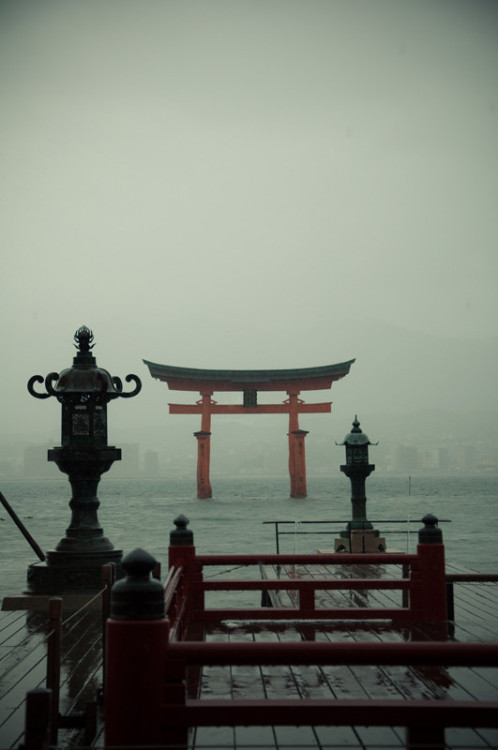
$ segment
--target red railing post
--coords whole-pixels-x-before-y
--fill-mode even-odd
[[[102,568],[102,583],[103,587],[102,600],[102,653],[103,673],[102,692],[105,691],[106,652],[107,622],[110,615],[111,595],[111,590],[116,578],[116,564],[112,562],[105,564]]]
[[[434,727],[412,726],[406,728],[405,736],[406,738],[406,750],[424,750],[425,747],[428,750],[445,750],[447,746],[445,739],[445,731],[444,727]]]
[[[45,750],[49,743],[52,744],[50,738],[51,704],[51,690],[40,688],[32,690],[27,693],[26,700],[25,729],[24,742],[22,746],[24,750]]]
[[[188,727],[177,727],[171,726],[168,720],[170,716],[174,716],[175,712],[175,708],[184,708],[186,704],[186,668],[185,661],[178,659],[167,659],[166,666],[164,697],[164,705],[163,724],[164,730],[163,743],[166,747],[170,747],[178,749],[188,747]]]
[[[446,637],[447,631],[446,581],[444,547],[442,540],[442,532],[437,526],[437,518],[431,514],[427,514],[422,520],[425,525],[419,532],[419,543],[417,547],[418,560],[412,575],[413,584],[410,594],[410,600],[411,618],[414,623],[417,621],[435,629],[432,635],[438,638]]]
[[[194,613],[198,614],[204,610],[204,594],[201,587],[202,581],[202,568],[196,564],[196,553],[192,531],[187,528],[190,520],[183,515],[179,515],[174,521],[176,528],[170,532],[170,542],[168,560],[170,569],[172,567],[183,570],[180,599],[177,604],[177,616],[182,618],[178,632],[180,636],[184,635],[189,624],[193,620]]]
[[[121,561],[127,577],[114,584],[111,594],[111,614],[107,623],[105,705],[105,748],[121,746],[138,747],[162,744],[161,719],[161,707],[163,703],[165,661],[167,650],[169,626],[164,614],[164,593],[162,583],[149,577],[156,563],[152,556],[143,550],[136,549]]]
[[[311,618],[315,610],[315,591],[314,587],[310,586],[305,588],[301,588],[299,591],[299,617]]]
[[[59,705],[60,679],[61,645],[62,615],[63,599],[60,597],[54,597],[49,600],[48,614],[49,616],[49,634],[47,642],[47,664],[46,685],[47,689],[51,691],[51,707],[50,740],[51,744],[57,745],[58,727]]]

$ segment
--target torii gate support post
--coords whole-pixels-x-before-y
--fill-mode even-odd
[[[297,429],[289,433],[289,462],[290,484],[290,496],[294,498],[303,498],[307,497],[306,471],[305,450],[305,438],[309,431]]]
[[[210,448],[212,395],[213,391],[209,389],[202,389],[200,393],[201,399],[198,403],[201,410],[201,430],[193,434],[197,439],[197,497],[201,499],[212,497],[212,488],[210,482]]]
[[[210,440],[211,432],[201,430],[193,434],[197,439],[198,443],[197,464],[197,498],[212,498],[212,489],[209,476],[210,462]]]
[[[300,390],[287,390],[288,397],[289,419],[289,464],[290,486],[290,496],[294,498],[304,498],[307,496],[306,473],[305,450],[305,438],[309,431],[299,429],[299,406],[304,402],[299,398]]]

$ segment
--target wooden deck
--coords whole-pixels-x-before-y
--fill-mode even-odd
[[[490,582],[486,583],[479,582],[463,583],[455,582],[453,586],[455,611],[454,618],[449,627],[449,637],[455,640],[465,642],[498,641],[498,616],[497,583]],[[337,577],[345,578],[370,577],[398,578],[402,576],[399,566],[334,566],[317,564],[313,566],[293,568],[286,567],[279,570],[272,568],[266,568],[261,572],[265,578],[309,578],[314,579]],[[391,590],[347,591],[317,591],[317,602],[323,607],[348,608],[354,606],[372,608],[385,608],[403,606],[403,592]],[[272,606],[295,607],[296,595],[294,591],[269,592]],[[457,565],[446,563],[446,574],[470,574],[474,572]],[[427,634],[420,630],[419,638],[426,638]]]
[[[0,750],[19,747],[24,733],[26,692],[39,687],[45,687],[47,671],[47,650],[46,637],[49,630],[47,613],[27,611],[3,611],[0,616]],[[61,657],[60,714],[69,715],[84,711],[87,703],[95,701],[98,691],[102,685],[102,632],[101,613],[92,609],[74,617],[65,614],[62,634]],[[71,747],[81,742],[82,730],[77,728],[59,729],[58,745],[62,748]]]
[[[271,698],[285,697],[302,699],[317,698],[336,700],[341,698],[394,699],[498,700],[498,669],[481,667],[452,667],[344,666],[306,666],[271,666],[203,667],[200,683],[200,697],[204,699]],[[360,748],[368,750],[406,747],[405,729],[393,727],[306,727],[199,728],[192,733],[190,748],[197,750],[207,747],[253,748]],[[420,628],[393,628],[390,623],[377,621],[368,623],[339,620],[333,623],[321,621],[296,623],[289,622],[245,623],[230,622],[206,629],[205,640],[213,642],[263,642],[304,641],[356,643],[361,642],[400,642],[427,639],[427,634]],[[450,639],[467,642],[498,641],[498,604],[495,584],[491,583],[455,584],[455,620],[450,629]],[[317,599],[324,607],[388,607],[401,605],[402,592],[394,591],[317,592]],[[498,730],[447,729],[445,737],[447,748],[498,748]],[[266,570],[266,577],[312,577],[321,578],[338,575],[340,571],[318,564],[312,568]],[[295,606],[295,592],[285,591],[271,594],[274,606]],[[379,575],[379,570],[369,571],[364,566],[347,571],[341,566],[340,575]],[[446,572],[465,573],[464,569],[449,565]],[[382,573],[388,577],[396,575],[389,565]]]
[[[435,700],[498,700],[498,668],[481,667],[315,666],[204,666],[200,673],[191,668],[191,696],[207,700],[247,698],[320,698],[334,701],[343,698],[378,699],[431,698]],[[19,747],[24,727],[24,701],[27,690],[44,685],[47,623],[42,613],[3,612],[0,618],[0,750]],[[405,728],[290,726],[278,727],[197,728],[189,733],[189,747],[193,750],[232,748],[274,748],[360,748],[370,750],[406,747]],[[395,628],[387,621],[355,622],[346,620],[293,622],[291,612],[289,621],[272,621],[268,608],[268,621],[237,621],[206,626],[203,638],[209,642],[259,642],[274,643],[302,641],[355,643],[360,642],[397,642],[424,640],[428,635],[420,628]],[[94,700],[102,682],[101,659],[101,622],[94,610],[83,617],[67,618],[64,628],[61,697],[61,714],[83,710],[87,701]],[[455,583],[455,620],[450,632],[450,639],[466,642],[498,642],[498,599],[494,583]],[[317,592],[317,601],[328,608],[330,594],[336,607],[391,607],[401,605],[402,591]],[[446,748],[498,748],[498,730],[447,729]],[[81,731],[65,729],[59,731],[58,747],[69,748],[81,742]],[[292,575],[323,577],[339,574],[328,566],[317,565],[312,569],[289,570]],[[342,567],[341,575],[368,575],[368,570],[348,570]],[[104,748],[103,731],[99,732],[92,746]],[[447,564],[447,573],[462,573],[466,570]],[[386,565],[383,575],[389,577],[396,573]],[[284,591],[281,596],[292,604],[292,596]]]

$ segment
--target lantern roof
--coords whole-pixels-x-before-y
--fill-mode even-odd
[[[345,436],[344,441],[339,445],[375,445],[378,443],[371,443],[367,435],[361,430],[357,415],[355,415],[355,418],[352,424],[352,428],[350,432]]]
[[[106,369],[97,366],[96,360],[91,351],[93,345],[93,332],[84,325],[76,331],[74,336],[75,344],[78,350],[77,354],[73,359],[73,366],[62,371],[53,385],[55,393],[68,393],[105,394],[112,398],[121,394],[114,379]]]
[[[138,394],[141,388],[141,382],[135,374],[126,376],[126,382],[135,381],[135,389],[128,393],[123,392],[123,385],[120,377],[114,377],[105,369],[97,366],[96,360],[92,353],[94,336],[92,331],[85,326],[81,326],[74,335],[75,346],[79,350],[74,358],[72,367],[66,368],[59,373],[55,372],[49,373],[44,380],[41,376],[33,376],[28,383],[28,391],[37,398],[47,398],[54,395],[60,400],[66,395],[71,399],[77,394],[83,394],[89,398],[95,398],[105,401],[120,397],[130,397]],[[33,388],[35,382],[45,382],[46,393],[38,393]]]

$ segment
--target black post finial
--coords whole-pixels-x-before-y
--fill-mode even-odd
[[[187,528],[189,520],[185,515],[181,514],[173,521],[176,527],[170,533],[170,546],[189,546],[193,545],[193,532]]]
[[[143,549],[137,548],[123,558],[122,567],[125,571],[127,577],[116,582],[111,591],[111,619],[120,620],[149,620],[162,619],[164,615],[164,590],[162,585],[159,581],[152,579],[150,575],[156,564],[155,558]]]
[[[441,544],[443,540],[442,530],[438,526],[438,518],[432,514],[428,513],[421,519],[425,526],[419,530],[418,535],[420,544]]]

